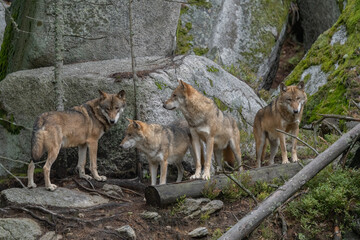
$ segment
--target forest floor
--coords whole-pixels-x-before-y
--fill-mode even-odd
[[[109,203],[96,207],[71,209],[67,208],[58,208],[43,206],[47,209],[63,217],[55,217],[48,213],[34,209],[31,210],[36,217],[18,209],[4,208],[0,212],[0,218],[4,217],[23,218],[31,218],[41,226],[43,233],[54,231],[65,239],[123,239],[116,230],[125,225],[129,225],[134,229],[137,239],[157,240],[188,239],[193,239],[187,234],[198,227],[206,227],[209,232],[208,236],[201,238],[206,240],[217,239],[239,220],[257,206],[250,197],[244,197],[240,199],[230,201],[220,195],[216,198],[224,202],[224,207],[219,211],[207,216],[203,216],[190,220],[183,219],[186,215],[177,211],[179,206],[175,203],[164,208],[153,207],[147,204],[143,193],[135,194],[125,190],[123,198],[132,202],[127,202],[111,199],[109,197]],[[282,219],[276,214],[270,217],[253,232],[249,239],[282,239]],[[65,179],[52,179],[52,181],[60,187],[79,190],[89,194],[92,194],[77,185],[73,179],[75,176],[70,176]],[[157,212],[161,217],[157,220],[149,220],[145,219],[140,215],[145,211]],[[0,190],[12,187],[21,187],[16,181],[13,180],[5,185],[0,185]],[[287,231],[288,239],[296,239],[296,231],[289,227]],[[36,181],[40,186],[44,186],[43,178],[41,173],[36,175]],[[38,219],[45,219],[56,224],[52,226],[45,221],[41,221]],[[148,179],[142,184],[149,185]],[[292,222],[290,218],[286,220]],[[279,162],[280,158],[275,160]]]

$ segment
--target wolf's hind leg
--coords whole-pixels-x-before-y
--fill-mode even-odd
[[[34,172],[35,166],[33,161],[31,161],[28,166],[27,174],[28,180],[28,188],[34,188],[38,186],[34,183]]]
[[[175,162],[178,172],[178,174],[176,182],[181,182],[183,178],[184,169],[182,163],[182,158],[181,158]]]
[[[51,184],[50,177],[50,173],[51,167],[58,155],[60,150],[60,144],[53,144],[55,145],[54,148],[48,151],[48,156],[45,164],[43,168],[44,173],[45,187],[48,190],[53,191],[58,187],[54,184]]]
[[[279,143],[279,139],[269,139],[270,145],[270,157],[269,164],[272,165],[274,164],[274,159],[278,149]]]

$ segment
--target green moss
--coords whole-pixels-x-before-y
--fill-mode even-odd
[[[206,0],[188,0],[188,4],[192,5],[193,6],[200,7],[204,8],[209,9],[212,7],[212,4]]]
[[[192,24],[190,23],[186,23],[184,27],[182,26],[182,22],[180,18],[178,22],[177,33],[177,44],[175,52],[178,55],[186,54],[191,48],[192,46],[191,41],[193,40],[193,36],[188,34],[192,27]]]
[[[193,50],[195,54],[195,55],[202,56],[206,54],[209,50],[210,49],[206,48],[194,47]]]
[[[206,66],[208,72],[212,72],[215,73],[219,72],[219,69],[213,66]]]
[[[215,97],[213,97],[214,101],[217,106],[221,111],[225,111],[229,109],[229,107],[219,99]]]
[[[359,95],[360,85],[357,79],[359,75],[357,70],[360,64],[360,52],[359,48],[360,36],[359,32],[360,28],[360,1],[353,0],[349,0],[345,9],[334,26],[320,36],[309,51],[306,56],[296,67],[286,80],[286,85],[290,85],[298,83],[301,78],[301,74],[309,67],[315,65],[321,65],[321,70],[328,73],[328,83],[324,86],[313,96],[309,97],[304,117],[309,122],[319,119],[318,113],[335,114],[344,114],[352,111],[354,107],[348,104],[348,99],[352,98],[356,99]],[[332,37],[338,30],[340,26],[346,26],[347,34],[347,40],[345,44],[336,43],[332,46],[330,44]],[[334,68],[337,63],[338,65],[337,69]]]
[[[211,87],[213,87],[213,80],[212,79],[208,79]]]
[[[167,88],[167,85],[158,81],[155,81],[155,84],[159,90],[163,90],[166,86]]]

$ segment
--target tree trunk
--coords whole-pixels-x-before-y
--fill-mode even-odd
[[[237,239],[242,239],[249,235],[265,218],[271,214],[289,198],[301,188],[306,183],[341,154],[345,149],[351,145],[354,141],[360,137],[360,124],[354,127],[354,128],[344,135],[326,150],[319,155],[292,178],[253,210],[244,217],[234,226],[221,237],[219,238],[220,240]]]
[[[61,74],[63,66],[63,36],[64,32],[63,27],[64,23],[63,22],[63,0],[56,0],[55,3],[55,57],[54,80],[55,91],[56,101],[56,110],[59,111],[63,111],[64,109],[64,95],[63,84]]]
[[[147,203],[151,205],[159,207],[163,207],[169,204],[175,203],[178,198],[185,195],[192,198],[203,197],[202,192],[205,186],[208,181],[202,180],[193,180],[189,181],[177,183],[173,183],[164,185],[148,186],[145,190],[145,195]],[[297,163],[289,163],[291,164],[275,165],[254,169],[248,171],[252,182],[261,181],[269,182],[276,178],[289,178],[295,175],[302,167]],[[221,189],[228,185],[229,181],[232,181],[226,176],[222,174],[215,176],[211,178],[210,182],[216,184],[216,188]],[[308,163],[309,161],[305,162]]]

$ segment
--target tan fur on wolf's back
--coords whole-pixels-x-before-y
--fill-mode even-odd
[[[278,129],[291,133],[298,137],[299,129],[299,125],[302,117],[304,106],[307,100],[306,94],[304,90],[304,82],[300,82],[297,86],[285,86],[282,82],[280,85],[280,94],[276,99],[267,106],[259,110],[254,119],[253,130],[256,146],[256,151],[257,167],[261,167],[261,162],[264,162],[265,158],[265,153],[267,142],[270,142],[270,156],[269,165],[274,164],[274,159],[279,145],[280,145],[282,158],[282,163],[284,164],[289,162],[287,155],[285,135],[275,130]],[[298,161],[296,148],[297,140],[293,137],[292,144],[292,161],[294,162]]]

